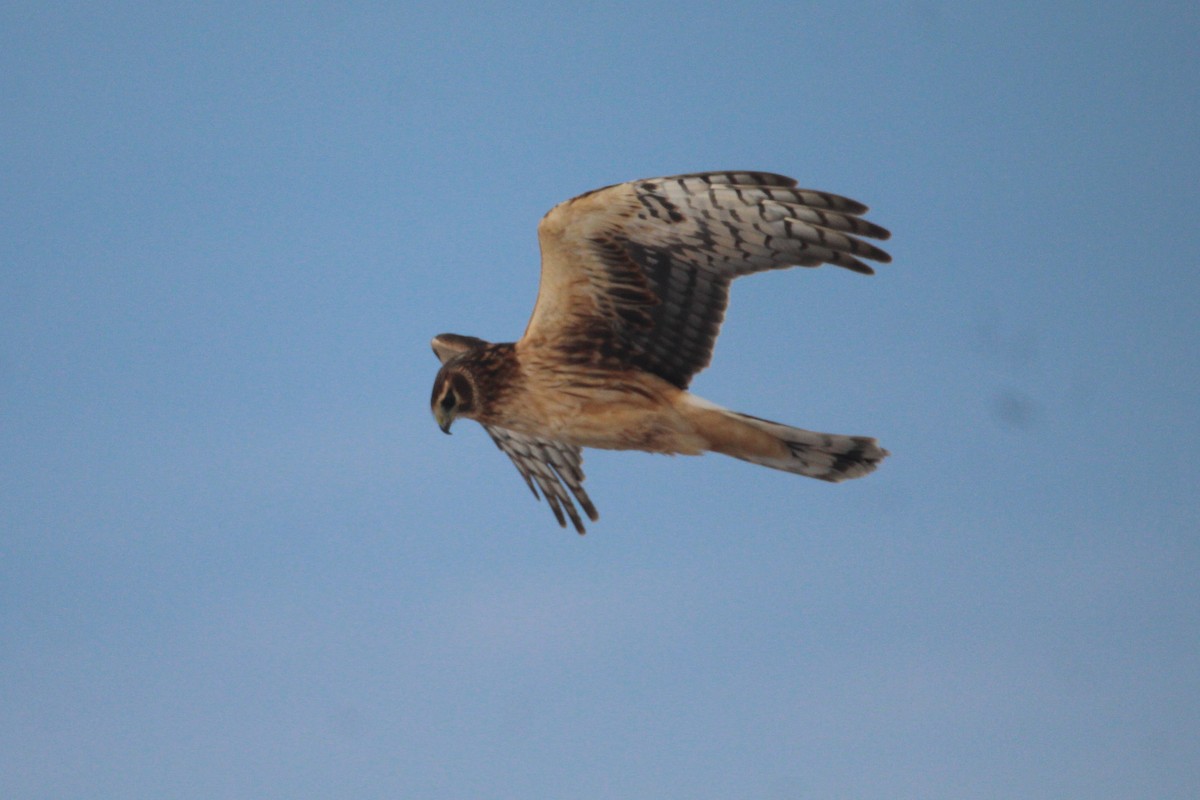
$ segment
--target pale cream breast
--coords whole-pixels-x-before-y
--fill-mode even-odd
[[[604,449],[631,449],[674,454],[697,454],[707,449],[707,441],[699,435],[678,406],[678,398],[686,393],[656,376],[635,372],[616,373],[579,367],[569,368],[531,347],[521,352],[521,391],[508,398],[504,405],[503,417],[494,423],[519,432],[552,439],[576,446]]]

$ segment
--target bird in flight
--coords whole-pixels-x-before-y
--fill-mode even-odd
[[[766,172],[711,172],[631,181],[591,191],[554,206],[538,224],[542,274],[534,310],[523,336],[516,343],[492,343],[471,336],[440,334],[431,343],[442,364],[433,385],[431,412],[444,433],[461,417],[478,421],[513,462],[536,498],[539,488],[562,528],[568,516],[579,534],[586,532],[575,502],[593,522],[599,515],[583,487],[582,447],[693,455],[711,451],[772,468],[833,482],[867,475],[889,454],[874,438],[813,432],[724,409],[686,391],[693,376],[709,364],[734,278],[766,270],[832,264],[863,274],[874,274],[864,260],[888,263],[891,256],[863,238],[888,239],[889,231],[862,218],[868,207],[845,197],[797,187],[794,179]]]

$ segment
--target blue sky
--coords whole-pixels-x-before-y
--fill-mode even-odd
[[[827,798],[1192,798],[1200,788],[1200,503],[1192,458],[1200,443],[1198,208],[1200,204],[1200,13],[1194,3],[910,4],[885,4],[331,5],[4,4],[0,23],[0,795],[16,798]],[[537,291],[536,220],[554,203],[590,188],[637,177],[724,168],[774,170],[869,203],[896,260],[872,279],[833,269],[773,273],[738,282],[713,366],[692,387],[716,403],[807,428],[878,436],[894,455],[869,479],[833,486],[725,459],[588,452],[588,489],[603,515],[584,538],[560,529],[481,430],[466,423],[444,438],[429,416],[430,336],[447,330],[506,341],[520,335]]]

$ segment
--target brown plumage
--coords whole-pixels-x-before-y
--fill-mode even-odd
[[[632,181],[589,192],[555,206],[539,223],[542,266],[539,293],[527,330],[517,343],[497,344],[449,333],[434,337],[433,348],[442,363],[430,400],[434,414],[445,433],[458,416],[477,420],[512,459],[536,497],[539,487],[563,527],[568,516],[580,534],[585,532],[575,501],[593,521],[599,516],[583,488],[582,446],[694,455],[711,450],[769,467],[834,482],[868,474],[887,454],[873,438],[809,432],[720,408],[686,391],[692,377],[708,365],[728,301],[729,286],[734,278],[770,269],[831,263],[866,275],[874,272],[862,259],[887,263],[889,255],[860,237],[887,239],[888,231],[861,218],[867,206],[837,195],[798,188],[791,178],[762,172],[716,172]]]

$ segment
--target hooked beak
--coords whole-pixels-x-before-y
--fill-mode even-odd
[[[443,411],[442,407],[437,407],[434,412],[436,422],[443,433],[450,435],[451,431],[450,429],[453,422],[453,417]]]

